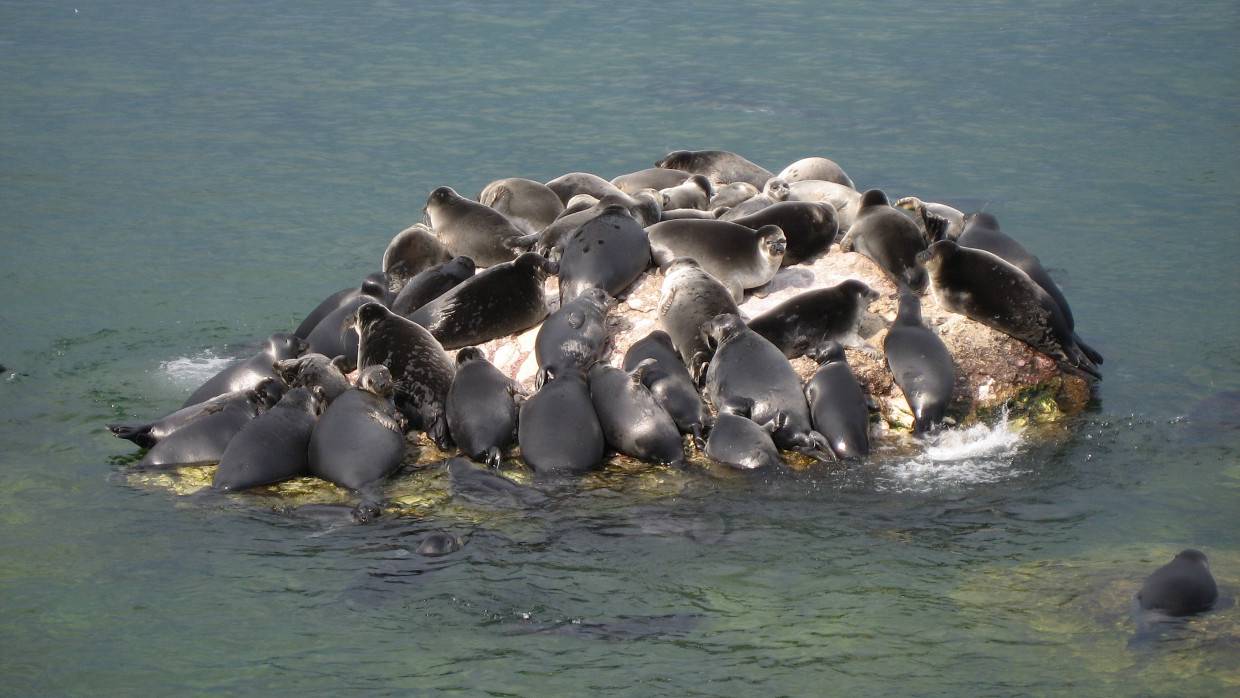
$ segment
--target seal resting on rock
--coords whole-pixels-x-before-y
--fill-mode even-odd
[[[436,235],[444,244],[453,256],[467,256],[480,266],[489,267],[511,260],[530,244],[524,240],[525,233],[500,212],[489,207],[461,196],[450,187],[442,186],[432,191],[427,200],[425,210]]]
[[[516,440],[516,430],[519,410],[517,400],[520,393],[516,384],[492,365],[476,347],[469,347],[459,350],[456,359],[456,372],[446,399],[446,413],[449,430],[460,451],[471,459],[485,462],[493,467],[499,467],[504,449]]]
[[[799,294],[748,322],[749,328],[775,345],[789,359],[807,355],[812,358],[830,342],[843,342],[852,346],[860,346],[864,343],[858,335],[858,329],[869,304],[879,298],[879,294],[863,282],[852,278],[833,287],[816,289]]]
[[[326,403],[326,396],[322,388],[297,387],[289,390],[275,406],[248,423],[231,439],[221,458],[212,482],[214,488],[226,491],[238,491],[289,479],[308,472],[308,446],[315,424]]]
[[[884,339],[884,353],[895,382],[903,393],[914,417],[914,433],[922,433],[937,427],[942,421],[952,397],[955,381],[955,369],[950,353],[938,335],[923,324],[920,299],[910,291],[900,294],[898,315]]]
[[[655,359],[646,359],[630,372],[597,363],[589,372],[588,384],[594,408],[607,443],[621,453],[643,461],[678,465],[684,462],[683,444],[680,433],[671,417],[658,403],[641,379],[646,368],[656,363]]]
[[[673,260],[668,266],[662,283],[658,309],[660,328],[667,332],[694,380],[698,385],[705,377],[705,368],[712,352],[702,332],[703,325],[720,313],[740,314],[732,295],[720,281],[705,271],[695,259],[682,257]]]
[[[655,264],[665,268],[676,257],[689,257],[697,260],[700,266],[726,286],[737,303],[743,301],[743,290],[761,286],[769,282],[779,270],[786,247],[786,239],[783,232],[778,226],[768,225],[755,230],[733,223],[715,220],[682,219],[662,222],[647,228]]]
[[[656,167],[681,170],[695,174],[707,175],[713,183],[722,184],[737,182],[747,182],[760,190],[773,175],[770,171],[763,168],[735,153],[721,150],[690,151],[682,150],[669,153],[656,163]]]
[[[184,403],[183,408],[205,401],[222,394],[255,387],[267,378],[282,381],[276,374],[273,367],[275,361],[298,357],[308,349],[308,342],[290,333],[275,333],[269,337],[262,350],[250,358],[225,368],[194,391]]]
[[[537,473],[579,474],[595,468],[601,464],[605,449],[605,439],[591,399],[584,374],[580,370],[547,375],[539,390],[521,405],[518,426],[518,439],[523,460]]]
[[[838,459],[859,458],[868,455],[870,449],[869,434],[869,414],[865,396],[847,362],[843,347],[838,343],[830,341],[818,355],[819,368],[805,386],[805,394],[810,406],[813,428],[825,436],[832,451]]]

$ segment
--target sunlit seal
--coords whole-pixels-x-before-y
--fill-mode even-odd
[[[352,320],[357,309],[368,303],[378,303],[385,304],[386,293],[376,293],[377,289],[372,285],[364,285],[361,292],[350,297],[325,316],[307,336],[307,351],[333,357],[344,356],[343,368],[347,372],[354,370],[356,366],[358,339]]]
[[[776,176],[790,183],[805,180],[816,180],[832,182],[855,189],[853,181],[837,163],[827,158],[821,157],[807,157],[792,163],[786,167]]]
[[[783,231],[786,241],[786,250],[780,265],[785,267],[812,259],[826,252],[834,241],[839,229],[835,208],[826,203],[784,201],[773,204],[749,215],[731,219],[735,223],[755,230],[767,225],[776,225]]]
[[[596,216],[582,224],[565,241],[559,261],[559,285],[561,304],[570,301],[589,288],[600,288],[615,297],[633,285],[651,265],[652,257],[647,234],[623,205],[613,205],[605,208]]]
[[[721,313],[739,314],[737,305],[728,289],[717,279],[705,271],[697,261],[691,258],[677,258],[665,269],[658,309],[659,325],[669,336],[695,383],[700,384],[705,375],[705,368],[712,352],[702,333],[702,325]]]
[[[1101,375],[1096,365],[1082,350],[1058,303],[1023,271],[990,252],[960,246],[951,241],[945,240],[936,243],[917,258],[926,265],[936,298],[942,307],[965,316],[1022,341],[1057,360],[1061,365],[1099,379]]]
[[[633,197],[622,195],[606,196],[591,206],[577,211],[567,212],[542,231],[536,242],[535,251],[548,256],[558,255],[568,237],[582,225],[604,213],[612,206],[622,206],[643,228],[661,220],[662,209],[652,192],[641,192]]]
[[[712,211],[722,208],[729,209],[761,193],[763,190],[747,182],[735,182],[717,187],[708,205]]]
[[[222,456],[212,482],[214,488],[227,491],[238,491],[277,482],[308,473],[308,446],[313,429],[326,404],[326,396],[321,388],[296,387],[288,391],[278,404],[245,425],[230,441]]]
[[[774,469],[783,463],[770,434],[778,428],[780,421],[786,421],[786,416],[780,415],[761,426],[748,418],[727,412],[720,412],[705,444],[705,455],[715,461],[741,470]]]
[[[418,223],[402,231],[392,238],[383,256],[382,268],[388,279],[388,290],[392,293],[398,292],[408,281],[419,273],[434,266],[447,262],[452,258],[452,254],[426,225]]]
[[[390,373],[384,365],[363,367],[358,379],[358,386],[346,392],[329,405],[312,430],[308,451],[308,466],[311,474],[362,494],[364,499],[373,501],[378,499],[377,485],[400,466],[406,450],[402,415],[393,402],[394,387]]]
[[[222,394],[254,387],[265,379],[274,379],[283,384],[283,380],[275,373],[273,366],[275,361],[298,357],[308,349],[307,341],[288,333],[275,333],[269,337],[260,351],[252,357],[225,368],[194,391],[182,405],[189,406],[205,401]]]
[[[956,240],[963,231],[965,224],[965,215],[960,211],[945,204],[923,201],[916,197],[903,197],[895,202],[894,207],[907,212],[922,231],[929,244],[940,239]]]
[[[846,232],[854,222],[862,195],[853,188],[832,182],[817,180],[802,180],[789,183],[788,201],[796,201],[829,203],[836,209],[840,232]]]
[[[738,224],[720,221],[686,219],[661,222],[647,228],[654,261],[662,268],[678,257],[689,257],[697,260],[701,267],[727,286],[737,302],[742,301],[744,289],[756,288],[769,282],[779,270],[786,247],[785,233],[777,226],[764,226],[756,231]]]
[[[628,194],[632,195],[645,189],[651,189],[660,190],[678,186],[691,177],[691,173],[673,169],[659,168],[655,167],[624,174],[612,179],[611,184]]]
[[[955,368],[950,352],[935,332],[922,323],[920,299],[914,294],[906,292],[900,295],[897,317],[885,337],[883,347],[887,363],[896,384],[900,387],[914,417],[914,434],[932,430],[942,422],[953,395],[955,379]]]
[[[716,209],[717,219],[727,221],[734,221],[739,218],[749,216],[777,203],[785,201],[788,197],[790,191],[787,183],[779,178],[771,178],[765,185],[761,193],[739,203],[725,211]]]
[[[522,178],[507,178],[490,182],[480,193],[478,199],[481,204],[491,207],[503,214],[526,233],[538,233],[553,221],[564,209],[564,204],[555,192],[542,183]]]
[[[583,172],[571,172],[546,182],[546,186],[556,193],[562,202],[567,205],[570,199],[579,194],[587,194],[601,200],[609,195],[627,195],[621,189],[595,174]]]
[[[859,458],[868,455],[870,449],[869,436],[869,413],[865,396],[847,362],[843,346],[831,341],[818,355],[819,368],[806,384],[805,392],[810,408],[813,428],[825,436],[833,453],[838,459]]]
[[[642,375],[647,367],[657,363],[652,359],[648,359],[630,372],[598,363],[589,371],[588,384],[594,408],[607,443],[619,452],[642,461],[666,464],[680,464],[684,461],[683,444],[679,430],[670,415],[661,407],[642,380]]]
[[[889,205],[886,195],[881,190],[869,190],[863,194],[856,219],[839,245],[843,252],[856,251],[868,257],[884,271],[898,287],[907,287],[919,294],[926,289],[926,274],[917,261],[917,255],[926,248],[926,243],[917,227],[907,215]]]
[[[469,458],[487,463],[493,467],[499,467],[504,448],[515,441],[518,415],[518,386],[485,358],[480,350],[473,346],[459,350],[456,359],[456,372],[446,399],[446,413],[449,430],[458,448]]]
[[[343,355],[331,359],[319,353],[309,353],[297,358],[275,361],[275,370],[290,387],[320,388],[323,392],[325,401],[329,403],[352,386],[345,374],[345,369],[349,363]]]
[[[518,429],[518,439],[523,460],[539,474],[556,473],[566,474],[583,473],[600,465],[605,449],[605,441],[600,424],[591,400],[585,377],[580,371],[571,371],[557,375],[549,375],[535,395],[523,402],[520,409]]]
[[[554,271],[555,265],[536,253],[528,252],[512,261],[497,265],[470,278],[411,314],[410,319],[427,328],[447,350],[481,343],[520,332],[536,325],[546,317],[547,310],[543,285],[548,273]]]
[[[850,279],[835,286],[807,291],[791,298],[750,321],[748,327],[768,340],[789,358],[809,355],[813,358],[831,342],[842,342],[851,346],[861,346],[864,342],[858,335],[858,329],[869,304],[878,299],[879,294],[860,280]]]
[[[683,433],[692,435],[695,443],[700,449],[705,447],[704,434],[712,423],[710,415],[697,390],[692,377],[676,350],[668,333],[662,330],[655,330],[630,346],[623,359],[624,371],[634,371],[640,365],[646,364],[640,377],[657,402],[672,418],[679,430]]]
[[[255,414],[276,404],[284,392],[283,383],[274,379],[266,379],[254,388],[228,392],[205,401],[184,407],[155,421],[109,424],[108,428],[117,437],[129,440],[142,448],[151,448],[177,431],[200,419],[226,411],[232,413],[237,409]]]
[[[479,266],[488,267],[512,260],[530,243],[524,239],[525,233],[501,213],[489,207],[461,196],[450,187],[442,186],[432,191],[427,200],[425,211],[437,236],[454,256],[468,256]]]
[[[1211,610],[1218,597],[1217,585],[1210,571],[1207,558],[1204,553],[1193,549],[1186,549],[1177,554],[1173,560],[1159,568],[1145,580],[1137,596],[1141,608],[1150,611],[1157,611],[1170,616],[1182,616]]]
[[[155,467],[218,462],[232,438],[250,421],[264,412],[277,401],[282,392],[282,382],[275,378],[265,378],[254,387],[243,391],[244,399],[233,399],[212,404],[209,411],[197,415],[162,438],[146,454],[138,464],[143,467]]]
[[[691,173],[706,175],[715,184],[726,184],[734,182],[746,182],[760,189],[774,175],[769,171],[735,153],[719,150],[686,151],[682,150],[669,153],[656,163],[656,167],[683,170]]]
[[[418,309],[437,298],[474,275],[476,270],[473,260],[468,257],[460,256],[450,261],[425,270],[414,277],[403,287],[392,302],[390,308],[395,314],[408,316]]]
[[[659,190],[661,205],[664,210],[685,208],[705,210],[714,192],[713,186],[708,178],[703,175],[692,175],[688,180],[676,186]]]
[[[534,350],[536,362],[541,374],[547,370],[558,375],[568,370],[587,371],[602,355],[608,334],[606,320],[608,311],[615,305],[614,300],[603,290],[596,288],[588,288],[575,298],[559,308],[544,321],[538,331],[535,341]]]

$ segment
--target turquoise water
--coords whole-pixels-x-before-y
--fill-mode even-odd
[[[1124,604],[1144,576],[1184,546],[1205,549],[1227,594],[1240,589],[1240,397],[1240,283],[1235,205],[1240,104],[1240,10],[1235,3],[774,4],[766,6],[624,3],[584,9],[484,3],[40,3],[0,3],[0,278],[0,455],[0,692],[22,695],[425,692],[509,695],[1118,694],[1213,694],[1240,684],[1240,626],[1234,606],[1155,642],[1127,646],[1135,628]],[[648,469],[558,489],[546,508],[524,513],[456,503],[365,527],[337,527],[272,511],[269,498],[204,499],[137,484],[127,477],[128,446],[102,428],[107,420],[169,412],[208,371],[200,362],[243,355],[272,330],[290,328],[324,296],[375,269],[389,236],[420,217],[427,191],[444,183],[471,195],[493,178],[589,170],[608,177],[647,166],[673,148],[731,148],[774,170],[808,154],[837,159],[860,186],[984,206],[1039,255],[1070,297],[1080,333],[1108,358],[1098,403],[1062,431],[1013,435],[1006,427],[955,437],[938,460],[887,454],[852,472],[814,471],[750,480]],[[461,553],[433,560],[412,553],[424,532],[441,529],[471,536]]]

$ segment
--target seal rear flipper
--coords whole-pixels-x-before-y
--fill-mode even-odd
[[[511,250],[517,250],[524,251],[528,250],[538,243],[541,237],[541,233],[536,233],[527,235],[509,238],[503,242],[503,246]]]
[[[703,435],[703,426],[698,424],[692,425],[691,436],[691,440],[698,451],[704,453],[706,449],[706,441]]]
[[[1103,357],[1095,350],[1087,344],[1074,332],[1073,339],[1084,355],[1095,365],[1102,365],[1104,361]]]
[[[141,425],[123,424],[109,424],[107,426],[111,433],[119,438],[126,439],[143,448],[151,448],[158,441],[149,433],[154,425],[151,423]]]
[[[483,459],[486,464],[495,469],[500,467],[502,460],[502,453],[498,447],[493,446],[486,451]]]
[[[941,240],[947,239],[947,232],[950,222],[947,218],[930,212],[928,208],[922,206],[920,211],[926,230],[926,242],[927,246],[932,244]]]
[[[445,451],[452,449],[454,445],[447,424],[446,415],[440,414],[434,419],[426,430],[427,435],[438,448]]]

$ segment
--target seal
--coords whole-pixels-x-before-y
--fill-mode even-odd
[[[464,543],[462,539],[444,532],[433,532],[423,537],[415,550],[417,554],[427,557],[437,557],[447,555],[460,550]]]
[[[772,204],[754,213],[731,219],[734,223],[756,230],[768,225],[778,226],[784,233],[786,240],[786,250],[780,266],[785,267],[807,261],[826,253],[838,234],[839,226],[835,209],[830,204],[824,203],[784,201]]]
[[[393,402],[394,386],[390,372],[382,365],[363,367],[358,379],[358,387],[347,391],[329,405],[313,429],[308,448],[308,470],[313,475],[362,494],[364,503],[378,500],[377,485],[400,466],[406,450],[402,415]]]
[[[329,403],[352,386],[344,372],[349,363],[343,355],[331,359],[319,353],[309,353],[297,358],[276,361],[274,367],[277,374],[291,387],[321,388],[325,402]]]
[[[672,418],[681,433],[691,435],[699,449],[705,449],[704,433],[712,423],[710,414],[697,391],[692,378],[674,347],[670,336],[664,330],[654,330],[630,346],[623,359],[624,371],[634,371],[640,365],[647,366],[641,375],[641,379],[657,402]]]
[[[751,198],[760,194],[762,190],[747,182],[735,182],[717,187],[707,207],[713,211],[720,208],[731,208]]]
[[[941,306],[1015,338],[1058,361],[1060,365],[1100,380],[1098,367],[1082,350],[1060,307],[1051,296],[1020,269],[990,252],[960,246],[948,239],[936,243],[918,257],[928,270],[935,296]]]
[[[491,182],[479,193],[478,200],[481,204],[490,207],[503,214],[525,233],[538,233],[558,217],[564,210],[565,206],[554,191],[542,183],[522,178],[507,178]]]
[[[847,232],[855,220],[862,195],[854,189],[837,183],[818,180],[801,180],[789,183],[788,201],[795,201],[829,203],[836,209],[840,231]]]
[[[294,331],[296,336],[304,339],[308,337],[310,332],[329,314],[351,300],[358,295],[367,295],[374,299],[385,299],[388,292],[389,283],[385,274],[381,273],[375,273],[367,276],[359,287],[341,289],[325,299],[306,316]]]
[[[1075,332],[1075,321],[1066,297],[1042,265],[1038,257],[1032,254],[1017,241],[1001,231],[997,219],[990,213],[977,213],[972,215],[956,241],[961,246],[987,251],[1003,259],[1023,271],[1054,300],[1059,307],[1069,328]],[[1101,365],[1104,359],[1076,335],[1077,344],[1093,363]]]
[[[765,185],[761,193],[737,204],[725,211],[716,210],[717,218],[721,220],[730,221],[756,213],[776,203],[783,202],[788,198],[790,191],[787,183],[779,178],[771,178]]]
[[[764,426],[760,426],[748,418],[727,412],[720,412],[704,448],[706,456],[717,462],[742,470],[775,469],[784,463],[772,440],[771,433],[779,428],[780,421],[786,421],[785,415],[778,415]]]
[[[553,274],[557,266],[536,253],[526,252],[513,261],[494,266],[468,279],[411,314],[410,319],[428,329],[446,349],[455,349],[518,333],[536,325],[548,315],[543,287],[548,272]]]
[[[182,407],[187,407],[226,393],[258,386],[264,379],[282,380],[275,374],[273,366],[275,361],[298,357],[308,349],[308,342],[290,333],[275,333],[270,336],[261,351],[249,358],[225,368],[194,391],[184,403]]]
[[[108,429],[117,437],[129,440],[143,448],[151,448],[177,431],[204,417],[231,410],[255,410],[252,405],[256,395],[258,402],[257,409],[264,410],[276,404],[283,394],[283,382],[273,379],[264,379],[255,388],[228,392],[205,401],[182,408],[157,420],[148,422],[109,424]]]
[[[873,189],[864,192],[855,220],[840,244],[840,249],[845,252],[857,251],[875,262],[898,287],[906,287],[918,293],[924,292],[927,283],[925,270],[918,265],[917,255],[926,248],[926,243],[917,227],[907,215],[889,205],[886,195],[882,191]]]
[[[668,265],[662,284],[658,309],[659,327],[667,333],[696,384],[700,384],[705,376],[705,368],[712,352],[701,331],[704,324],[720,313],[740,314],[731,293],[720,281],[705,271],[697,261],[691,258],[677,258]]]
[[[760,189],[774,175],[769,171],[735,153],[721,150],[711,150],[693,151],[681,150],[671,152],[656,163],[656,167],[661,168],[682,170],[690,173],[706,175],[713,183],[722,184],[737,182],[746,182]]]
[[[789,183],[805,180],[817,180],[831,182],[855,189],[855,183],[837,163],[830,159],[822,157],[807,157],[792,163],[786,167],[776,176]]]
[[[679,465],[684,463],[683,442],[679,431],[671,416],[661,407],[644,383],[642,375],[647,367],[656,363],[655,359],[646,359],[630,373],[604,364],[597,364],[589,370],[588,385],[594,408],[607,443],[618,452],[645,462]]]
[[[358,365],[360,369],[381,364],[388,369],[394,388],[394,400],[412,428],[424,430],[438,447],[446,450],[452,443],[446,419],[445,401],[453,380],[455,367],[440,344],[428,330],[410,320],[393,313],[379,303],[363,305],[356,313],[355,328],[359,335]]]
[[[662,212],[661,221],[688,219],[702,219],[715,220],[716,216],[714,211],[693,209],[675,209],[671,210],[665,210]]]
[[[559,288],[561,304],[571,301],[588,288],[599,288],[614,297],[631,287],[650,266],[652,261],[651,250],[646,233],[624,206],[613,205],[605,208],[596,216],[582,224],[565,241],[559,262]]]
[[[782,414],[784,418],[778,422],[772,436],[774,442],[779,448],[796,450],[820,460],[827,460],[831,455],[825,437],[812,429],[809,408],[799,378],[789,362],[776,347],[760,335],[746,327],[738,315],[724,313],[707,322],[701,331],[715,342],[717,348],[707,370],[704,394],[719,412],[727,411],[750,418],[757,424],[766,424]]]
[[[920,228],[928,245],[940,239],[956,240],[963,231],[965,224],[965,217],[962,212],[946,204],[923,201],[916,197],[903,197],[894,204],[895,208],[905,211]]]
[[[829,342],[818,357],[819,368],[806,384],[805,394],[809,404],[812,423],[815,430],[824,435],[837,459],[861,458],[869,454],[869,415],[866,398],[847,362],[843,346],[836,342]]]
[[[586,371],[601,358],[608,335],[606,321],[608,311],[615,305],[615,301],[603,289],[589,288],[551,314],[542,324],[535,338],[534,353],[539,372],[539,385],[548,371],[558,375],[570,369]]]
[[[383,296],[374,296],[364,293],[352,297],[327,315],[323,319],[310,333],[307,338],[307,351],[333,357],[344,356],[342,368],[347,372],[355,370],[358,341],[357,334],[352,325],[352,319],[357,309],[368,303],[384,303]]]
[[[453,256],[468,256],[478,265],[488,267],[512,260],[529,242],[523,240],[525,234],[500,212],[482,204],[462,197],[450,187],[437,187],[429,196],[424,210],[436,234]]]
[[[607,211],[611,206],[622,206],[643,227],[656,223],[661,219],[662,209],[654,195],[648,192],[643,192],[634,197],[623,195],[605,197],[589,207],[563,215],[541,232],[537,239],[535,250],[545,256],[552,256],[554,251],[562,249],[565,242],[576,229]]]
[[[308,472],[308,447],[312,432],[325,404],[326,396],[321,388],[296,387],[289,390],[275,406],[247,423],[229,442],[221,458],[212,483],[215,489],[226,491],[238,491],[283,481]]]
[[[139,467],[159,467],[219,462],[229,442],[247,423],[264,412],[278,400],[277,396],[282,394],[282,383],[275,378],[264,378],[255,387],[244,390],[244,399],[232,399],[215,403],[208,409],[181,424],[175,430],[159,439],[139,462]]]
[[[531,487],[520,485],[498,474],[476,466],[463,458],[455,457],[445,461],[444,467],[448,472],[452,494],[456,497],[472,503],[496,507],[513,508],[530,508],[542,505],[547,501],[547,497],[537,490]]]
[[[1206,555],[1196,549],[1186,549],[1177,554],[1173,560],[1159,568],[1146,579],[1137,595],[1137,599],[1142,610],[1156,611],[1172,616],[1184,616],[1211,610],[1218,598],[1217,584],[1211,573]]]
[[[713,186],[708,178],[703,175],[691,175],[688,180],[676,186],[659,190],[662,210],[677,209],[694,209],[705,210],[714,192]]]
[[[407,282],[422,271],[449,261],[453,257],[448,250],[428,227],[418,222],[395,235],[384,252],[382,263],[382,268],[387,277],[389,284],[387,290],[393,293],[399,292]]]
[[[850,279],[835,286],[808,291],[795,296],[750,321],[749,328],[773,344],[789,359],[809,355],[813,358],[826,349],[830,342],[843,342],[851,346],[864,346],[864,341],[859,336],[858,331],[867,307],[880,295],[860,280]]]
[[[521,394],[516,384],[489,362],[478,348],[468,346],[457,353],[455,374],[446,399],[446,419],[451,436],[463,454],[472,459],[485,462],[493,467],[499,467],[504,449],[515,441],[518,415],[517,396]]]
[[[955,371],[951,354],[938,335],[923,324],[920,299],[914,294],[906,292],[900,295],[897,316],[885,337],[883,347],[887,363],[895,382],[903,393],[915,420],[913,433],[923,433],[934,429],[942,422],[953,393],[955,381]]]
[[[609,196],[627,196],[621,189],[595,174],[583,172],[573,172],[561,176],[547,182],[546,186],[556,193],[562,202],[567,205],[570,199],[579,194],[587,194],[601,200]]]
[[[423,271],[405,284],[391,304],[390,308],[394,313],[407,317],[418,309],[437,298],[474,275],[476,270],[473,260],[468,257],[461,256],[444,263]]]
[[[649,168],[618,176],[610,181],[615,186],[626,194],[633,195],[645,189],[651,189],[660,190],[675,187],[683,183],[692,176],[691,173],[673,169],[659,168]]]
[[[593,406],[585,377],[580,371],[570,371],[562,374],[546,376],[538,392],[521,404],[518,425],[518,439],[523,460],[539,474],[571,474],[582,473],[595,468],[601,463],[605,448],[603,432]]]
[[[756,231],[733,222],[685,219],[662,222],[647,228],[654,261],[662,268],[678,257],[696,258],[702,268],[728,287],[736,303],[743,300],[743,290],[764,285],[770,281],[779,270],[786,247],[786,239],[782,230],[775,226],[764,226]]]

